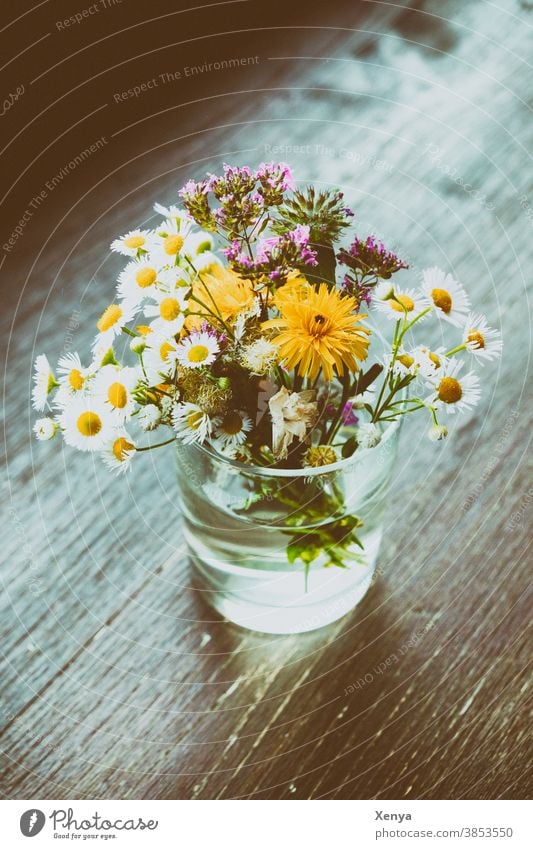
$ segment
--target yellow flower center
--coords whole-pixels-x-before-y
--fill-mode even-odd
[[[408,295],[396,294],[394,300],[392,299],[389,301],[390,305],[395,311],[400,312],[409,312],[413,310],[415,305],[414,301]]]
[[[167,321],[172,321],[177,318],[181,311],[181,307],[177,299],[168,297],[162,300],[160,304],[160,314],[163,319]]]
[[[164,342],[160,347],[159,352],[161,360],[166,361],[171,351],[174,350],[173,345],[168,342]]]
[[[81,390],[85,381],[85,379],[81,373],[78,369],[74,368],[69,372],[68,379],[69,384],[72,389],[77,390]]]
[[[189,413],[186,420],[188,425],[192,430],[196,430],[199,426],[203,417],[203,413],[200,411],[194,411]]]
[[[120,319],[123,314],[122,310],[117,304],[113,304],[108,306],[97,323],[97,327],[100,332],[105,332],[115,325]]]
[[[440,368],[441,362],[440,358],[434,353],[430,351],[428,355],[430,361],[434,364],[436,368]]]
[[[188,352],[187,357],[190,362],[200,363],[206,360],[209,354],[208,348],[204,345],[199,345],[199,344],[191,347]]]
[[[113,442],[112,451],[115,457],[119,462],[123,462],[126,458],[125,454],[129,451],[134,450],[134,445],[127,440],[123,437],[119,437]]]
[[[118,408],[124,408],[127,403],[127,392],[125,386],[118,382],[114,382],[108,387],[107,399],[112,406]]]
[[[438,393],[438,398],[445,403],[449,404],[458,402],[461,398],[463,393],[459,381],[452,377],[445,377],[439,382]]]
[[[141,288],[145,288],[151,286],[155,281],[157,277],[156,271],[150,267],[143,267],[137,271],[135,278],[137,285]]]
[[[144,325],[140,325],[136,327],[137,332],[141,334],[143,336],[145,336],[152,332],[152,328],[150,326]]]
[[[478,349],[481,349],[485,347],[485,343],[484,336],[479,331],[475,330],[470,330],[467,335],[466,339],[467,343],[475,343],[475,347]]]
[[[138,235],[134,236],[131,236],[125,239],[124,242],[125,247],[132,249],[136,249],[142,247],[145,242],[144,236]]]
[[[412,357],[407,354],[403,354],[399,356],[398,357],[398,361],[407,368],[409,368],[413,365],[414,361]]]
[[[242,418],[238,413],[233,411],[225,415],[222,422],[221,427],[224,433],[231,436],[237,434],[242,430],[243,422]]]
[[[184,241],[183,237],[177,234],[176,234],[165,237],[163,244],[163,248],[166,254],[170,256],[175,256],[179,252],[183,245]]]
[[[100,418],[95,412],[86,411],[79,416],[77,420],[77,430],[85,437],[91,437],[99,433],[102,427],[102,423]]]
[[[440,309],[447,314],[451,311],[452,307],[452,298],[450,294],[445,289],[436,288],[431,291],[431,296],[434,303],[436,307]]]

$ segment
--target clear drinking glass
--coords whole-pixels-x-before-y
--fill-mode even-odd
[[[178,478],[186,543],[199,585],[207,602],[229,620],[247,628],[267,633],[284,634],[314,630],[337,620],[357,605],[371,584],[382,534],[382,523],[399,434],[399,422],[393,422],[384,430],[379,445],[370,449],[358,449],[351,457],[320,468],[292,470],[247,465],[224,458],[207,446],[178,444]],[[309,552],[308,546],[332,539],[333,565],[325,547],[310,564],[298,559],[291,561],[291,552]],[[354,542],[351,531],[357,524],[355,515],[363,524],[353,530],[363,547]]]

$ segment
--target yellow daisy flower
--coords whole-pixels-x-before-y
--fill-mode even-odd
[[[359,369],[358,363],[367,357],[370,330],[359,324],[366,315],[356,314],[357,302],[354,297],[344,296],[337,290],[329,288],[324,282],[316,289],[299,283],[292,287],[293,295],[283,291],[284,287],[276,294],[275,302],[280,311],[280,318],[268,320],[261,326],[281,331],[271,340],[279,349],[280,356],[288,370],[298,366],[298,373],[302,376],[315,379],[321,367],[326,380],[333,380],[334,368],[340,376],[346,368],[353,373]]]

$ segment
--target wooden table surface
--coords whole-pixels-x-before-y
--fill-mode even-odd
[[[164,1],[139,8],[117,6],[62,31],[56,25],[57,7],[41,4],[6,30],[7,92],[22,82],[26,90],[1,118],[7,132],[3,179],[8,194],[2,244],[29,208],[22,236],[1,257],[4,298],[6,517],[2,548],[0,743],[3,752],[0,786],[4,798],[524,798],[529,794],[528,543],[533,503],[527,456],[530,435],[529,314],[533,252],[532,4],[513,0],[400,4],[372,1],[297,12],[288,21],[253,2],[187,13]],[[171,453],[154,452],[137,461],[130,477],[118,480],[87,456],[31,440],[30,381],[34,354],[88,349],[98,311],[109,298],[120,262],[107,251],[111,239],[150,216],[153,201],[172,202],[185,177],[220,168],[223,161],[253,164],[272,157],[290,160],[299,180],[341,186],[356,212],[359,233],[376,232],[411,261],[413,282],[424,265],[448,267],[470,290],[473,303],[504,331],[504,359],[483,371],[483,398],[473,417],[459,418],[447,443],[434,445],[425,438],[426,421],[413,420],[404,427],[376,580],[357,610],[329,627],[299,636],[270,636],[244,631],[219,619],[191,588],[176,502],[176,470]],[[158,75],[230,56],[259,57],[252,65],[162,83],[119,102],[113,95]],[[102,135],[101,147],[73,169],[66,163]],[[24,13],[13,3],[9,21]],[[29,203],[43,189],[42,204]],[[46,188],[63,167],[65,176]]]

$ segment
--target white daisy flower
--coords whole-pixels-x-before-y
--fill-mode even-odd
[[[44,417],[36,421],[33,428],[34,434],[39,441],[47,441],[53,438],[57,429],[57,425],[51,417]]]
[[[149,296],[152,288],[158,279],[160,273],[160,269],[156,264],[152,262],[150,256],[148,255],[129,263],[120,274],[118,279],[119,283],[117,289],[119,297],[133,303],[138,303],[144,298]]]
[[[34,409],[40,412],[45,409],[50,392],[58,385],[55,379],[46,355],[42,354],[37,356],[34,366],[34,385],[32,391],[32,400]]]
[[[148,404],[140,408],[136,416],[137,422],[144,431],[150,431],[156,428],[161,421],[162,415],[161,411],[157,405],[153,404]]]
[[[184,443],[189,444],[195,442],[203,443],[205,439],[211,435],[213,425],[211,419],[201,408],[194,404],[186,402],[180,402],[174,406],[172,414],[172,423],[177,435]]]
[[[118,431],[113,434],[109,440],[104,446],[101,454],[104,465],[111,470],[121,474],[127,471],[130,467],[132,459],[135,453],[136,447],[133,440],[126,431]]]
[[[215,337],[206,331],[193,332],[188,336],[184,338],[178,347],[177,354],[177,360],[183,367],[190,368],[198,368],[212,364],[220,350],[219,345]]]
[[[178,344],[172,336],[165,336],[161,334],[150,334],[146,340],[147,344],[142,354],[142,362],[149,382],[155,384],[159,383],[162,377],[167,378],[172,377],[175,371],[176,365],[176,358],[178,350]]]
[[[463,341],[466,346],[467,350],[473,354],[476,360],[485,361],[496,359],[501,356],[503,345],[500,332],[498,330],[490,328],[485,317],[470,313],[465,322]]]
[[[112,251],[117,252],[130,257],[137,257],[139,250],[149,251],[153,242],[153,235],[151,231],[147,230],[135,229],[127,233],[123,236],[113,241],[110,246]]]
[[[153,207],[155,211],[166,219],[175,219],[192,224],[193,221],[189,214],[176,205],[171,205],[167,207],[156,202]]]
[[[415,359],[416,367],[419,376],[430,379],[434,377],[436,374],[448,361],[444,353],[445,349],[441,346],[434,351],[425,346],[418,346],[411,351],[411,356]]]
[[[153,332],[175,336],[182,329],[185,319],[184,311],[187,306],[187,289],[177,289],[171,293],[164,291],[155,291],[150,295],[156,302],[156,304],[145,304],[143,308],[144,315],[148,318],[153,319],[150,325]]]
[[[196,271],[200,272],[210,272],[213,270],[213,266],[223,266],[222,262],[218,256],[212,252],[207,250],[195,255],[190,255],[190,260]],[[187,248],[187,239],[185,244]]]
[[[360,448],[365,449],[373,448],[378,445],[381,440],[381,435],[379,429],[375,424],[368,422],[360,425],[357,429],[357,441]]]
[[[223,449],[230,447],[235,447],[246,442],[247,435],[252,428],[252,421],[248,415],[241,411],[232,410],[224,415],[215,419],[214,423],[215,427],[213,443],[216,448]]]
[[[68,403],[57,418],[67,444],[82,451],[100,451],[111,439],[115,430],[116,420],[111,413],[102,403],[93,398],[86,396],[77,396],[69,399]]]
[[[94,355],[111,347],[115,338],[121,333],[123,327],[129,323],[133,318],[137,311],[137,305],[124,301],[119,304],[114,303],[107,307],[97,322],[98,334],[93,345],[93,353]]]
[[[54,399],[54,405],[62,407],[67,403],[69,397],[86,393],[90,384],[94,371],[94,366],[83,367],[79,355],[74,352],[70,352],[60,357],[57,368],[59,379],[59,387]]]
[[[182,250],[182,254],[187,257],[195,269],[200,272],[205,270],[214,265],[222,265],[221,261],[214,251],[215,247],[214,237],[206,231],[200,230],[193,230],[186,236]]]
[[[426,296],[434,306],[438,315],[445,320],[456,326],[463,326],[469,309],[469,299],[463,287],[449,274],[436,267],[424,269],[422,275],[423,279],[422,288]]]
[[[133,393],[139,382],[140,372],[138,368],[107,365],[98,371],[91,386],[91,394],[109,410],[113,413],[117,421],[122,422],[131,416],[136,403]]]
[[[179,266],[169,266],[160,271],[158,280],[157,289],[162,292],[172,295],[177,291],[182,296],[189,291],[191,284],[190,271]]]
[[[418,368],[418,364],[413,353],[400,348],[398,352],[392,368],[392,372],[395,377],[405,377],[409,375],[414,376],[417,374]],[[389,370],[392,360],[392,354],[388,353],[384,358],[384,365],[386,370]]]
[[[415,290],[400,288],[396,286],[392,286],[388,281],[383,281],[376,288],[374,297],[372,302],[376,309],[385,315],[390,319],[396,321],[405,317],[409,321],[411,321],[419,316],[425,310],[430,306],[428,299]]]
[[[189,219],[180,217],[181,218],[168,218],[155,228],[152,247],[152,257],[160,266],[170,265],[174,265],[179,261],[186,238],[190,232],[192,227],[192,223]]]
[[[263,375],[269,372],[272,367],[276,364],[279,356],[277,347],[264,337],[261,337],[250,344],[244,347],[241,357],[242,365],[253,374],[258,375]]]
[[[452,360],[445,363],[430,382],[433,391],[424,401],[428,405],[443,409],[452,414],[470,409],[478,403],[480,398],[479,378],[472,372],[463,376],[459,376],[463,363],[456,360]]]

